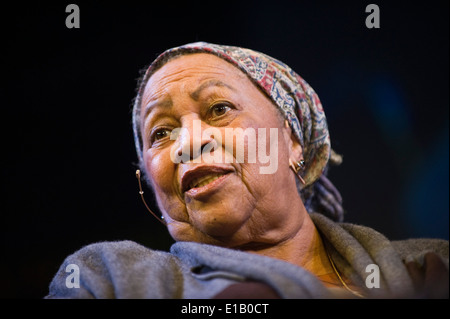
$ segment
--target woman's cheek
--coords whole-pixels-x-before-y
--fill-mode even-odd
[[[167,203],[174,200],[177,196],[178,192],[176,188],[178,184],[175,178],[175,165],[171,161],[169,152],[166,149],[162,150],[155,150],[149,149],[144,159],[146,166],[148,176],[156,196],[159,200],[160,208],[167,211]]]
[[[174,170],[174,166],[170,159],[169,152],[163,151],[154,151],[150,149],[147,151],[147,155],[144,159],[146,164],[146,168],[149,176],[150,181],[159,189],[164,192],[168,192],[173,191]]]
[[[179,195],[175,172],[175,164],[171,161],[169,151],[165,149],[163,150],[149,151],[149,153],[144,160],[146,160],[146,167],[156,198],[158,206],[161,212],[169,216],[174,220],[179,221],[186,221],[187,219],[186,207]]]

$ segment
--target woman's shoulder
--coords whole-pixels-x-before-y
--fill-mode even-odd
[[[449,251],[449,242],[448,240],[432,238],[409,238],[411,239],[397,240],[392,241],[392,244],[396,250],[403,259],[413,258],[417,261],[421,260],[427,253],[433,253],[438,255],[445,261],[448,267]]]
[[[122,240],[118,241],[105,241],[92,243],[82,247],[67,258],[73,258],[82,259],[88,261],[92,261],[93,257],[100,257],[104,259],[112,258],[132,260],[138,258],[150,258],[154,257],[163,258],[169,258],[173,257],[170,253],[163,251],[151,249],[134,241],[126,240]]]
[[[176,269],[180,267],[178,258],[167,252],[151,249],[133,241],[126,240],[122,241],[109,241],[93,243],[85,246],[76,251],[65,259],[50,284],[49,295],[45,298],[133,298],[135,294],[147,296],[151,298],[153,294],[157,296],[164,296],[165,292],[160,290],[162,286],[157,283],[163,280],[172,281],[172,275],[177,273]],[[167,272],[168,268],[174,272]]]
[[[100,270],[104,268],[133,268],[138,267],[143,263],[148,264],[164,262],[177,258],[168,252],[151,249],[143,245],[133,241],[127,240],[122,240],[120,241],[107,241],[92,243],[84,246],[67,257],[62,266],[73,263],[77,264],[84,267],[88,267],[92,270]]]

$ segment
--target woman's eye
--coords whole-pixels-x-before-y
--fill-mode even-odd
[[[217,104],[212,107],[211,108],[211,115],[214,117],[219,117],[223,115],[228,112],[228,111],[232,108],[226,104],[222,103],[218,104]]]
[[[159,129],[155,131],[152,135],[152,139],[151,137],[152,142],[160,140],[170,136],[171,132],[169,129],[163,128],[165,129]]]

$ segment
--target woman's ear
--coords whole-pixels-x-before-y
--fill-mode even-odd
[[[292,132],[292,129],[291,129],[287,120],[284,121],[283,135],[284,137],[289,150],[289,159],[294,163],[295,163],[303,159],[303,153],[302,148],[300,144],[295,136]]]

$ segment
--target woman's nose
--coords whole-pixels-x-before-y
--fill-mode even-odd
[[[214,134],[210,134],[211,132],[204,131],[208,128],[206,124],[200,120],[191,120],[186,122],[181,129],[177,138],[179,142],[175,151],[178,158],[180,158],[183,163],[190,161],[201,162],[201,158],[202,154],[208,153],[216,149],[218,144],[214,137]]]

